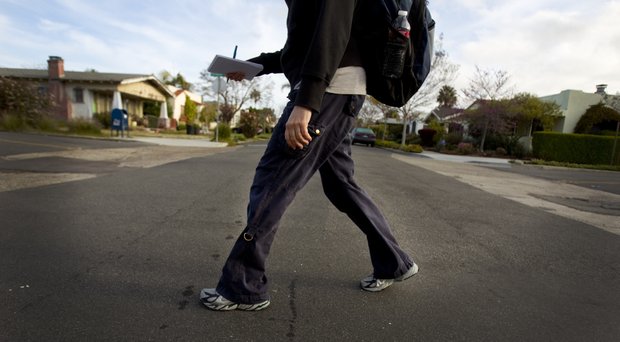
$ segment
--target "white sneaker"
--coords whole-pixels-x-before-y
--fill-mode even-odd
[[[413,276],[418,273],[419,269],[418,265],[414,263],[410,269],[404,274],[396,278],[392,279],[381,279],[375,278],[373,274],[361,280],[360,284],[362,289],[366,291],[373,292],[377,292],[381,291],[390,286],[396,281],[397,282],[403,281]]]
[[[255,304],[246,304],[236,303],[229,300],[220,295],[214,288],[206,288],[201,290],[200,297],[200,302],[204,305],[209,309],[217,311],[243,310],[246,311],[257,311],[265,309],[271,302],[268,300]]]

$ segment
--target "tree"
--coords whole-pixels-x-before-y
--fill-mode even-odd
[[[480,146],[480,151],[483,152],[485,142],[489,128],[499,129],[504,123],[502,116],[502,112],[506,110],[506,104],[503,100],[509,97],[513,92],[513,88],[510,82],[510,76],[506,71],[500,70],[482,69],[477,65],[473,78],[470,79],[470,84],[462,91],[466,97],[474,102],[478,102],[481,104],[480,108],[470,112],[470,119],[481,129],[482,135]]]
[[[514,91],[513,87],[510,83],[510,75],[505,70],[482,69],[477,65],[473,76],[470,80],[470,82],[466,89],[463,90],[464,95],[469,99],[473,101],[480,100],[495,100],[504,99],[512,95]]]
[[[260,103],[264,98],[269,100],[272,86],[270,82],[266,84],[259,81],[259,78],[254,78],[250,81],[246,80],[230,82],[225,82],[223,87],[221,87],[219,94],[213,89],[213,85],[216,84],[218,78],[211,75],[207,70],[203,70],[200,77],[203,82],[202,86],[202,90],[205,95],[220,99],[220,113],[222,121],[229,124],[236,113],[240,111],[250,99],[256,104]]]
[[[470,128],[470,134],[481,137],[481,144],[480,151],[484,152],[484,145],[487,135],[494,134],[509,134],[513,133],[517,123],[516,119],[511,114],[511,102],[507,99],[499,100],[478,100],[465,112],[465,116]]]
[[[263,133],[264,132],[270,131],[275,125],[276,121],[276,116],[274,110],[275,109],[264,107],[266,108],[259,109],[257,110],[258,116],[258,127],[263,129]]]
[[[201,111],[200,114],[199,120],[203,122],[208,123],[216,121],[216,104],[213,102],[206,102],[208,103],[203,103],[203,106]]]
[[[603,103],[612,108],[618,112],[620,112],[620,93],[616,93],[616,95],[612,95],[606,94],[603,97]]]
[[[250,96],[250,98],[254,103],[255,104],[259,103],[262,97],[262,96],[261,92],[257,89],[252,89],[249,96]]]
[[[612,108],[603,103],[599,103],[590,107],[580,119],[575,128],[575,133],[586,134],[600,134],[605,131],[615,131],[617,126],[617,122],[620,121],[620,113]]]
[[[221,103],[219,106],[220,117],[220,121],[225,123],[229,125],[237,111],[234,106],[227,103]]]
[[[437,102],[438,102],[440,107],[451,108],[455,107],[458,100],[457,93],[456,89],[448,85],[444,85],[440,90],[437,98]]]
[[[56,105],[53,96],[45,92],[38,91],[38,85],[31,82],[0,77],[0,126],[3,126],[5,122],[15,120],[16,129],[27,126],[34,127],[41,123],[43,118],[49,117],[51,111],[54,110]]]
[[[167,85],[171,85],[175,86],[174,79],[174,77],[166,70],[162,70],[159,74],[158,78],[165,84]]]
[[[247,138],[253,138],[257,134],[259,122],[258,118],[259,116],[257,110],[253,108],[249,108],[251,109],[241,111],[239,123],[239,128],[241,129],[241,133]]]
[[[193,85],[191,83],[187,82],[185,78],[179,73],[178,72],[176,76],[174,79],[174,83],[176,87],[181,89],[188,90],[192,90]]]
[[[527,93],[521,93],[514,96],[511,100],[511,115],[516,118],[520,125],[527,127],[527,136],[530,136],[537,126],[546,131],[551,130],[557,118],[561,116],[562,113],[558,104],[554,102],[546,102],[541,100],[535,95]]]
[[[197,107],[195,103],[191,100],[189,96],[186,95],[186,99],[184,107],[184,114],[186,118],[187,122],[186,120],[187,125],[193,125],[197,118]]]
[[[163,83],[167,85],[171,85],[181,89],[188,90],[192,90],[193,86],[191,83],[187,82],[183,75],[179,73],[174,77],[169,71],[164,70],[159,73],[159,78]]]
[[[370,99],[365,102],[358,115],[358,120],[362,126],[367,126],[371,124],[384,115],[380,108],[376,105],[372,103],[374,102]]]
[[[398,109],[403,121],[403,131],[401,143],[404,146],[406,142],[406,128],[409,121],[413,120],[422,114],[422,109],[430,107],[436,101],[439,92],[442,86],[453,81],[458,74],[459,66],[450,62],[447,53],[443,48],[443,34],[441,34],[439,40],[436,45],[437,48],[431,66],[430,73],[422,86],[419,90],[405,105]]]
[[[387,126],[387,122],[390,118],[394,119],[398,119],[398,113],[397,108],[386,105],[382,103],[370,96],[367,96],[365,106],[368,105],[376,109],[384,119],[384,125],[381,139],[384,140],[386,139]]]

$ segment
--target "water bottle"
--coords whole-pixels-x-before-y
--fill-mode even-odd
[[[402,76],[405,60],[405,56],[409,43],[410,29],[410,25],[407,19],[408,11],[400,10],[397,17],[392,24],[393,28],[390,31],[384,54],[383,72],[383,76],[390,78],[399,78]]]

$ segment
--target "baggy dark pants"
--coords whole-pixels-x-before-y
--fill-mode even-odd
[[[354,169],[348,132],[352,129],[356,117],[364,101],[365,96],[325,94],[320,112],[313,114],[309,124],[309,130],[314,140],[302,150],[293,150],[287,145],[284,137],[285,125],[293,109],[294,92],[274,130],[265,152],[257,167],[251,190],[247,212],[247,226],[237,240],[225,264],[217,289],[222,296],[234,302],[253,304],[269,299],[267,278],[265,274],[265,263],[280,220],[297,193],[309,180],[318,169],[320,173],[324,192],[331,202],[344,213],[366,234],[375,277],[380,278],[394,278],[404,274],[414,263],[397,243],[382,213],[369,197],[356,183],[353,178]]]

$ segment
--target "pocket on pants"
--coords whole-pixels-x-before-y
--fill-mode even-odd
[[[323,125],[310,123],[308,126],[308,132],[312,138],[312,141],[301,149],[294,149],[290,147],[287,143],[285,139],[283,139],[283,150],[286,155],[291,158],[300,159],[306,156],[311,150],[323,133]]]

